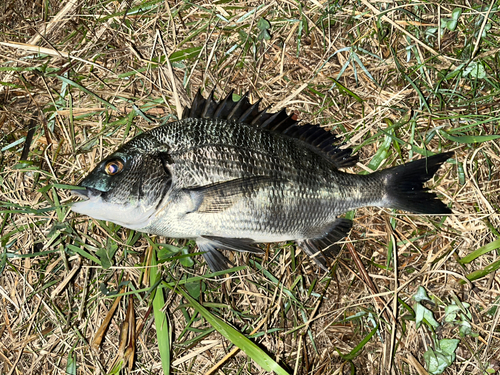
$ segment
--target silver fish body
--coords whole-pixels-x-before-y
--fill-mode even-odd
[[[191,108],[186,109],[182,120],[166,124],[137,136],[101,162],[80,184],[86,190],[75,192],[86,199],[73,205],[74,211],[99,219],[111,221],[132,229],[173,238],[194,238],[212,270],[224,270],[228,262],[216,249],[261,252],[256,243],[295,240],[324,269],[328,269],[327,249],[335,249],[334,244],[348,233],[352,224],[350,220],[338,218],[339,214],[364,206],[392,207],[418,213],[443,214],[451,212],[445,205],[424,189],[423,185],[451,155],[440,154],[405,165],[366,175],[348,174],[339,169],[356,164],[356,157],[350,155],[351,150],[337,147],[337,137],[321,128],[310,124],[300,125],[283,111],[271,115],[258,110],[258,104],[251,105],[246,97],[234,102],[231,94],[219,103],[211,96],[205,100],[199,92]]]

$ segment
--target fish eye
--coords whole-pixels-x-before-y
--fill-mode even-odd
[[[117,159],[115,160],[109,161],[105,166],[104,171],[105,169],[106,174],[110,175],[111,176],[115,175],[121,172],[122,171],[124,166],[122,161]]]

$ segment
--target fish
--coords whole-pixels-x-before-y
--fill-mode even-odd
[[[353,224],[351,220],[339,216],[349,211],[367,206],[395,209],[417,214],[443,215],[452,213],[451,209],[423,185],[432,178],[442,164],[453,156],[453,152],[440,153],[401,165],[363,175],[345,172],[346,168],[355,166],[359,160],[350,147],[344,147],[341,137],[317,125],[301,123],[284,109],[273,113],[260,109],[260,100],[252,104],[247,94],[235,96],[233,91],[217,102],[213,90],[206,99],[199,90],[190,106],[185,107],[180,120],[170,122],[139,134],[102,160],[79,184],[72,193],[83,199],[71,205],[74,212],[118,224],[136,231],[173,238],[194,240],[211,270],[215,272],[228,269],[230,262],[219,250],[226,250],[259,254],[264,251],[257,244],[293,241],[322,269],[328,272],[331,261],[340,248],[338,242],[347,236]]]

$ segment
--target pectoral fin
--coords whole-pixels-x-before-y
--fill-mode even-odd
[[[204,186],[184,189],[185,192],[188,192],[195,207],[191,212],[206,213],[215,213],[223,211],[231,207],[242,198],[249,197],[259,190],[270,185],[278,180],[274,178],[266,176],[254,176],[256,177],[241,178],[228,181],[220,182]]]
[[[338,253],[340,246],[335,243],[346,236],[352,227],[352,221],[344,218],[337,218],[331,225],[327,234],[321,237],[317,238],[304,239],[296,241],[299,246],[325,271],[329,272],[328,256]]]

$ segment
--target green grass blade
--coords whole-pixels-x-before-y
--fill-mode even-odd
[[[376,85],[380,87],[380,85],[373,77],[368,70],[361,61],[356,53],[353,53],[353,58],[362,69],[365,73]]]
[[[66,374],[71,375],[76,375],[77,373],[77,364],[76,357],[74,353],[73,348],[68,355],[66,367]]]
[[[82,249],[76,246],[69,244],[67,246],[68,250],[69,249],[89,260],[99,265],[101,265],[101,263],[99,259]]]
[[[500,138],[500,135],[481,135],[459,136],[454,136],[450,135],[444,131],[440,130],[440,134],[445,138],[452,141],[463,144],[468,144],[481,143],[490,141],[495,140]]]
[[[481,278],[489,274],[497,271],[500,267],[500,259],[496,261],[487,266],[480,270],[475,271],[465,276],[468,280],[473,281]],[[460,280],[461,285],[462,284],[466,284],[464,280]]]
[[[206,308],[199,303],[186,292],[181,289],[177,289],[176,291],[181,294],[198,313],[204,318],[221,334],[244,352],[254,361],[266,371],[273,371],[280,375],[288,375],[288,372],[284,369],[263,350],[240,332],[219,318],[210,313]]]
[[[118,112],[119,112],[118,108],[104,99],[100,97],[96,94],[87,89],[81,85],[65,77],[61,76],[57,76],[60,80],[84,92],[95,98],[106,106]]]
[[[475,259],[484,254],[494,250],[500,248],[500,238],[498,238],[498,239],[485,245],[478,249],[472,252],[458,261],[460,262],[458,263],[465,264],[472,262]]]
[[[202,47],[200,46],[197,47],[187,48],[183,50],[177,51],[171,54],[169,58],[170,62],[175,62],[184,60],[198,57],[198,56],[202,49]]]
[[[156,288],[152,304],[158,343],[158,347],[160,354],[162,364],[162,368],[165,375],[170,374],[171,360],[171,331],[167,315],[162,310],[165,304],[165,301],[162,288]],[[157,267],[153,267],[158,265],[157,256],[154,247],[152,248],[151,265],[150,280],[150,284],[154,285],[161,276],[161,273]]]
[[[351,90],[350,90],[345,86],[335,79],[330,77],[327,77],[332,81],[333,81],[335,86],[339,89],[340,92],[343,92],[350,96],[360,103],[363,102],[363,99],[354,92]]]
[[[372,158],[367,167],[374,171],[378,169],[379,167],[383,162],[383,161],[387,159],[390,147],[392,143],[392,140],[390,136],[386,136],[383,142],[379,147],[376,153]]]
[[[353,359],[358,355],[356,354],[362,350],[362,349],[371,338],[378,330],[380,326],[376,325],[372,330],[356,347],[352,349],[350,353],[346,355],[341,355],[341,357],[345,360],[349,361]]]

